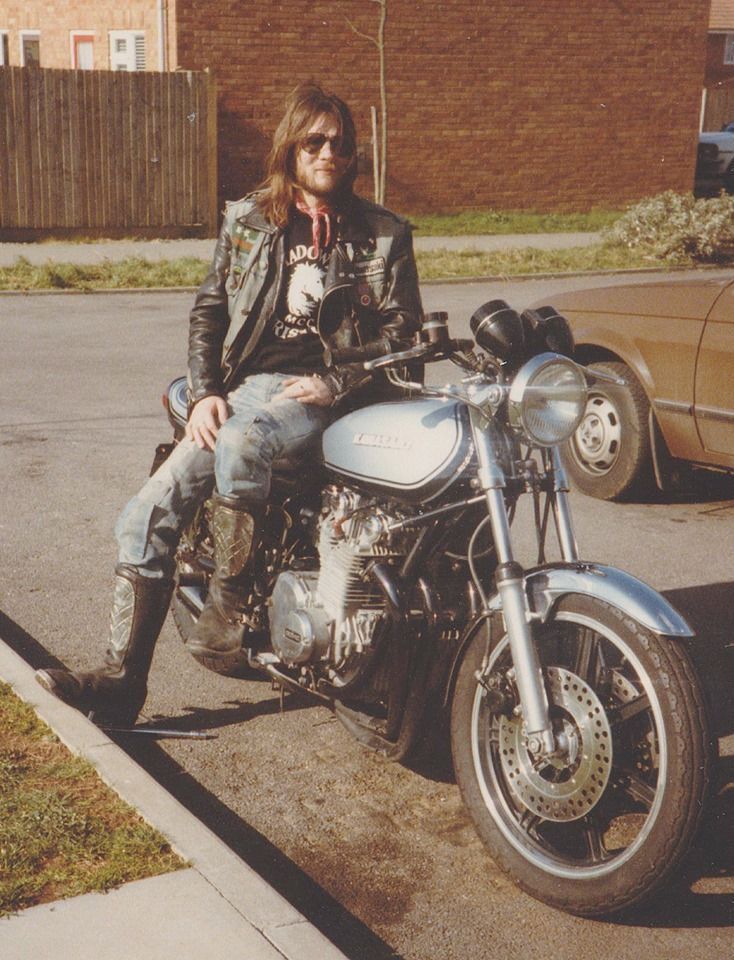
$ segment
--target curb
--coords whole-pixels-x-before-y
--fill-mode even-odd
[[[141,768],[102,731],[81,714],[46,691],[35,681],[33,669],[0,639],[0,678],[10,685],[16,694],[36,711],[69,750],[89,761],[103,780],[124,800],[138,811],[145,820],[167,838],[175,852],[212,887],[287,960],[347,960],[346,956],[223,842]],[[57,903],[74,903],[74,898]]]

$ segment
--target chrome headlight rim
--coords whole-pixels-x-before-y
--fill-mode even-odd
[[[524,434],[533,444],[543,447],[552,447],[563,443],[571,438],[583,419],[585,413],[587,397],[587,385],[583,370],[571,359],[558,353],[546,352],[531,358],[520,368],[510,388],[508,399],[508,411],[509,423],[513,429]],[[532,396],[531,388],[537,387],[538,381],[553,370],[558,371],[558,378],[571,376],[570,388],[578,387],[578,400],[566,402],[567,406],[563,418],[565,422],[561,429],[557,419],[551,424],[552,417],[548,418],[547,424],[538,423],[538,416],[531,417],[530,402],[538,398]],[[550,395],[545,405],[551,410],[554,402]]]

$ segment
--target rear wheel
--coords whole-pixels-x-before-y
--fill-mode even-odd
[[[511,662],[506,638],[497,645],[485,662],[486,641],[479,635],[470,643],[459,671],[452,708],[451,736],[456,776],[468,810],[492,857],[526,892],[550,905],[584,916],[610,915],[642,902],[667,881],[689,849],[699,821],[708,784],[711,755],[702,697],[688,657],[677,641],[657,637],[614,608],[594,598],[572,595],[560,600],[551,622],[541,628],[539,648],[559,751],[552,757],[533,756],[511,702],[498,713],[495,699],[486,690],[512,690]]]
[[[589,369],[609,374],[625,382],[624,386],[598,381],[591,384],[585,413],[581,423],[566,447],[565,461],[568,472],[576,487],[583,493],[607,500],[623,499],[651,488],[653,477],[651,450],[648,422],[649,414],[649,402],[641,385],[627,365],[618,361],[589,364]]]

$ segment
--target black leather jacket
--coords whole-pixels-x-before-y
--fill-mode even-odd
[[[248,361],[278,304],[284,278],[284,231],[265,220],[257,203],[257,195],[228,204],[210,271],[199,290],[190,317],[189,350],[189,384],[192,403],[210,395],[225,395],[249,370]],[[420,326],[422,311],[409,223],[381,207],[355,196],[347,213],[340,217],[337,237],[328,263],[317,326],[325,349],[336,350],[384,338],[397,349],[405,345]],[[331,368],[326,378],[337,400],[370,381],[360,363]]]

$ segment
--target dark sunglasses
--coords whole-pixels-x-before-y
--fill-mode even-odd
[[[300,142],[300,148],[310,155],[318,155],[322,149],[326,142],[328,142],[331,150],[334,155],[344,158],[349,157],[353,154],[354,148],[351,139],[340,134],[331,137],[321,133],[311,133],[304,136]]]

